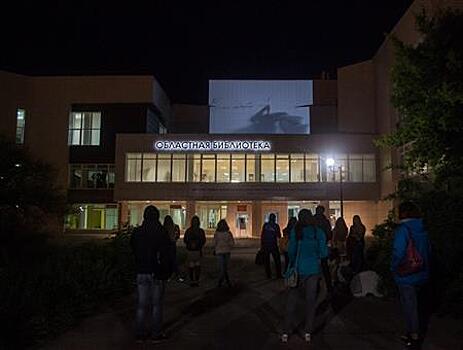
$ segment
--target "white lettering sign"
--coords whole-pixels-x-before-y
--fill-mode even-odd
[[[195,140],[179,141],[163,140],[165,141],[154,141],[154,149],[158,151],[271,151],[271,143],[268,141],[253,141],[235,140],[231,141],[219,140],[206,141],[202,140],[194,141]]]

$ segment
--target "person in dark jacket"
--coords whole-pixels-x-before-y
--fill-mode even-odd
[[[362,271],[364,267],[365,263],[364,261],[365,239],[366,228],[363,224],[359,215],[353,215],[353,224],[349,230],[349,247],[350,265],[354,274],[356,274]]]
[[[400,223],[395,230],[394,235],[391,266],[391,270],[399,291],[400,299],[407,326],[407,334],[402,337],[409,349],[419,349],[422,338],[426,330],[429,316],[428,310],[429,302],[427,299],[428,292],[427,287],[430,276],[430,268],[431,252],[429,240],[427,232],[420,217],[418,207],[413,203],[409,202],[405,202],[399,205],[399,215]],[[423,263],[419,271],[414,273],[406,274],[400,272],[400,268],[403,263],[407,253],[407,246],[412,239],[416,249]]]
[[[292,230],[295,226],[297,222],[297,218],[293,217],[290,217],[288,221],[287,225],[283,230],[283,235],[279,243],[280,253],[284,256],[285,262],[285,266],[284,271],[287,271],[289,265],[289,261],[288,248],[290,234]]]
[[[191,225],[185,232],[184,238],[184,242],[186,246],[187,252],[187,261],[189,269],[190,283],[193,288],[199,286],[199,282],[201,270],[201,265],[202,249],[206,242],[206,238],[204,230],[200,226],[200,221],[198,216],[193,216],[191,220]]]
[[[326,218],[325,214],[325,208],[320,205],[316,207],[316,213],[314,217],[318,226],[320,227],[325,234],[327,247],[330,242],[331,242],[332,238],[332,231],[330,221]],[[321,261],[321,266],[327,290],[330,294],[332,291],[332,283],[330,271],[328,262],[328,258],[323,258]]]
[[[145,319],[147,312],[151,311],[153,323],[151,331],[152,341],[157,342],[164,340],[166,336],[162,331],[163,305],[166,281],[170,276],[172,269],[171,255],[170,253],[171,243],[168,234],[159,221],[159,210],[154,206],[150,205],[145,208],[143,216],[144,220],[141,226],[136,228],[131,237],[131,243],[135,258],[135,262],[137,285],[138,302],[136,312],[136,332],[137,342],[141,342],[145,336]]]
[[[166,215],[164,219],[163,225],[168,234],[171,241],[171,250],[173,265],[173,272],[179,282],[183,282],[183,278],[180,275],[179,269],[177,261],[177,245],[176,247],[177,242],[180,237],[180,229],[178,225],[174,223],[173,219],[170,215]]]
[[[281,260],[280,253],[278,245],[278,241],[281,237],[281,231],[279,226],[276,222],[276,216],[274,213],[270,213],[268,222],[263,225],[261,236],[261,248],[263,253],[265,270],[267,278],[271,279],[270,255],[272,255],[275,264],[276,274],[276,278],[282,278],[281,265]]]

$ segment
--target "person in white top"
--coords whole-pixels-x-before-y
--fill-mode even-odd
[[[231,284],[228,273],[228,266],[230,258],[231,251],[234,247],[235,243],[233,236],[225,219],[221,219],[218,223],[216,231],[214,235],[214,252],[217,258],[218,265],[219,269],[219,276],[218,287],[221,287],[224,281],[225,281],[228,287],[231,287]]]

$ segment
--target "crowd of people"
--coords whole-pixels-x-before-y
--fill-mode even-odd
[[[305,313],[304,340],[310,343],[314,329],[314,320],[321,279],[326,289],[328,298],[332,297],[333,289],[339,281],[339,269],[342,264],[352,275],[360,273],[365,267],[364,251],[366,229],[358,215],[353,215],[352,224],[349,229],[343,217],[337,219],[333,228],[325,215],[325,207],[318,206],[314,214],[308,209],[300,209],[297,218],[291,216],[285,228],[281,230],[275,214],[270,214],[267,222],[262,226],[259,255],[267,278],[272,279],[271,257],[273,259],[276,279],[284,279],[288,289],[287,301],[282,333],[279,340],[286,344],[295,327],[295,310],[299,296],[303,294],[305,301]],[[166,216],[162,225],[159,212],[153,205],[145,208],[142,225],[134,230],[131,240],[136,262],[138,302],[136,312],[136,336],[139,341],[144,340],[146,314],[148,309],[152,316],[151,339],[154,343],[167,339],[162,330],[163,301],[167,282],[173,275],[179,282],[184,282],[184,276],[180,273],[176,255],[177,242],[180,238],[180,230],[170,216]],[[399,207],[400,224],[395,234],[393,256],[391,268],[397,284],[408,328],[403,340],[409,348],[417,348],[426,323],[421,308],[425,287],[429,277],[429,243],[416,207],[410,203],[405,203]],[[187,253],[186,262],[190,286],[199,287],[203,249],[206,243],[206,233],[200,226],[200,219],[195,215],[191,220],[191,226],[185,231],[183,239]],[[217,287],[221,288],[224,283],[229,287],[233,286],[228,271],[231,253],[236,242],[225,219],[218,222],[212,242],[213,252],[217,259],[218,273]],[[415,249],[413,257],[409,257],[411,243]],[[284,267],[282,268],[281,255],[284,259]],[[414,265],[414,270],[405,264]]]

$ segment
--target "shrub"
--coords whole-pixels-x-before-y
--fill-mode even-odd
[[[94,312],[100,305],[117,296],[129,293],[133,287],[133,259],[127,234],[122,234],[108,241],[102,242],[90,242],[75,246],[53,244],[35,235],[26,235],[9,239],[6,245],[2,245],[0,271],[0,322],[3,326],[0,331],[0,348],[23,348],[39,342],[62,331],[75,323],[80,318]]]
[[[396,290],[390,269],[390,267],[392,252],[393,232],[396,225],[393,212],[390,212],[387,218],[383,223],[376,225],[372,231],[373,237],[371,244],[366,253],[366,258],[369,268],[378,273],[381,278],[379,285],[379,291],[387,297],[395,296]]]

